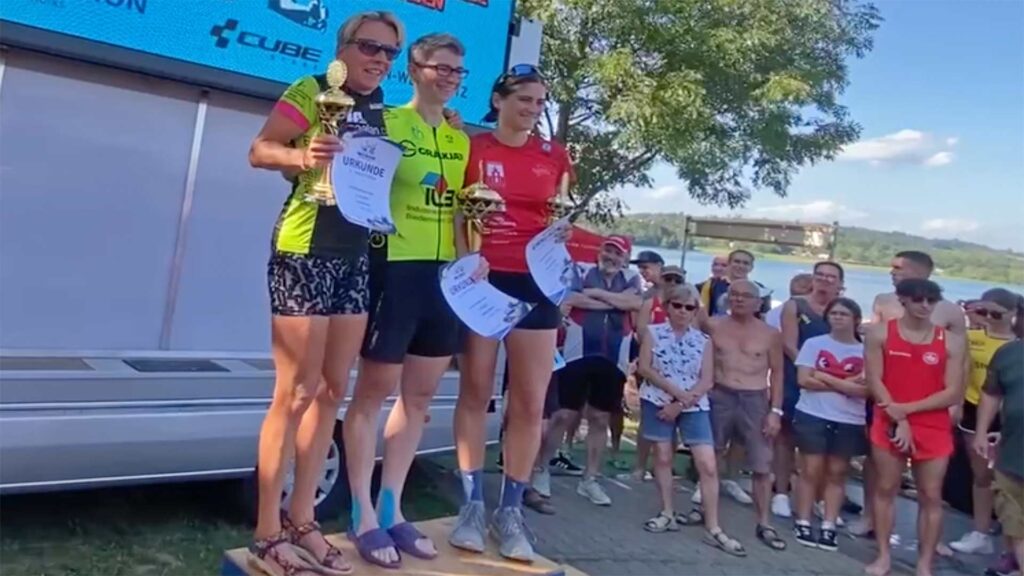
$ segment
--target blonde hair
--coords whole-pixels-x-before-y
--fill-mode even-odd
[[[694,301],[699,308],[701,304],[699,293],[693,285],[689,284],[677,284],[666,286],[662,292],[662,302],[666,304],[673,301],[679,301],[683,302]]]
[[[395,32],[398,39],[398,44],[400,48],[405,43],[405,37],[404,28],[401,22],[392,12],[386,11],[365,11],[353,15],[344,22],[339,29],[337,34],[338,52],[351,41],[360,27],[365,23],[370,22],[381,22],[391,27]]]

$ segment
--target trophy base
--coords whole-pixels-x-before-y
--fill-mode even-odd
[[[335,197],[331,191],[322,191],[314,188],[313,190],[305,195],[303,199],[307,202],[323,206],[333,206],[337,204]]]

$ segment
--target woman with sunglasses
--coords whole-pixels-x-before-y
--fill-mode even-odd
[[[984,327],[968,330],[967,337],[970,362],[964,402],[959,412],[959,430],[963,436],[965,445],[969,447],[974,440],[978,406],[990,363],[995,352],[1007,342],[1017,338],[1024,326],[1024,303],[1021,296],[1003,288],[995,288],[985,292],[980,299],[966,305],[967,313],[984,320]],[[968,554],[991,554],[994,548],[991,533],[993,502],[992,482],[994,475],[986,460],[969,449],[969,454],[972,476],[972,496],[974,529],[949,545],[953,550]],[[999,420],[995,419],[989,432],[999,432]]]
[[[795,362],[800,389],[795,406],[792,426],[795,443],[801,455],[796,496],[794,535],[799,543],[832,551],[838,548],[836,524],[843,501],[849,459],[867,454],[868,444],[864,433],[867,389],[864,380],[864,348],[860,335],[862,312],[854,300],[840,297],[827,304],[823,311],[828,333],[806,339],[800,347]],[[824,513],[819,536],[815,538],[810,522],[813,503],[824,485]]]
[[[259,512],[254,542],[250,547],[250,561],[271,576],[339,575],[351,573],[353,567],[324,537],[314,517],[314,498],[350,373],[367,324],[367,230],[347,222],[335,206],[324,206],[306,199],[322,170],[343,147],[338,137],[317,134],[316,94],[327,87],[325,75],[301,77],[284,92],[251,146],[249,156],[252,166],[281,172],[293,183],[274,230],[268,274],[272,319],[272,345],[276,376],[274,394],[260,433],[258,453]],[[403,42],[403,26],[392,13],[376,11],[356,14],[344,23],[338,33],[337,58],[346,63],[348,75],[343,88],[356,102],[343,129],[384,135],[383,92],[380,86]],[[288,512],[282,514],[281,497],[285,468],[295,454],[295,480]]]
[[[504,475],[500,504],[490,520],[492,534],[498,539],[502,556],[521,561],[532,561],[534,548],[527,537],[521,506],[541,441],[541,423],[544,401],[553,366],[557,327],[561,321],[560,309],[546,298],[529,274],[524,253],[528,241],[548,226],[550,213],[547,202],[555,196],[564,173],[573,173],[568,153],[559,143],[539,137],[534,130],[546,105],[547,91],[545,78],[535,66],[520,64],[498,78],[491,89],[491,110],[484,120],[498,123],[494,131],[473,136],[465,183],[482,181],[501,195],[507,207],[504,213],[492,215],[486,224],[490,232],[483,236],[481,255],[489,264],[489,282],[504,293],[535,306],[504,339],[509,365],[509,389],[504,454]],[[485,514],[482,491],[487,407],[493,393],[498,341],[468,332],[460,361],[461,381],[454,422],[455,440],[466,500],[448,542],[455,547],[478,552],[484,551]],[[462,217],[456,213],[456,243],[460,257],[469,250]]]
[[[714,366],[713,348],[709,338],[695,325],[700,300],[698,291],[693,286],[669,284],[663,290],[662,295],[668,322],[649,325],[641,339],[638,372],[644,379],[639,391],[641,406],[641,436],[654,445],[655,457],[654,474],[661,501],[661,512],[646,522],[643,527],[650,532],[677,531],[681,525],[705,525],[706,531],[704,542],[734,555],[746,555],[743,546],[723,532],[719,524],[718,509],[718,495],[719,483],[710,414],[710,405],[707,394],[713,388]],[[672,469],[677,431],[689,447],[699,476],[703,508],[694,508],[689,514],[676,514],[673,502]]]

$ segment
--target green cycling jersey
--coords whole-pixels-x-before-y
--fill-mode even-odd
[[[400,107],[385,109],[384,116],[387,138],[402,145],[403,153],[392,184],[390,200],[392,214],[397,230],[395,234],[385,237],[376,233],[371,239],[371,248],[386,251],[387,261],[449,261],[455,258],[453,215],[455,207],[455,191],[462,187],[469,155],[469,137],[462,131],[454,128],[444,121],[436,128],[427,123],[410,104]]]

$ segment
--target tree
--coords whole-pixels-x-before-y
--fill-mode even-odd
[[[672,164],[693,198],[705,204],[741,206],[755,189],[766,189],[785,197],[792,175],[802,166],[834,157],[842,146],[858,139],[860,129],[837,99],[848,84],[846,59],[863,56],[872,48],[872,34],[881,21],[875,6],[854,0],[518,0],[519,11],[525,16],[543,22],[542,67],[550,83],[547,129],[552,136],[568,146],[578,166],[574,200],[592,221],[609,222],[621,213],[622,203],[608,193],[622,185],[651,186],[647,172],[657,160]]]

